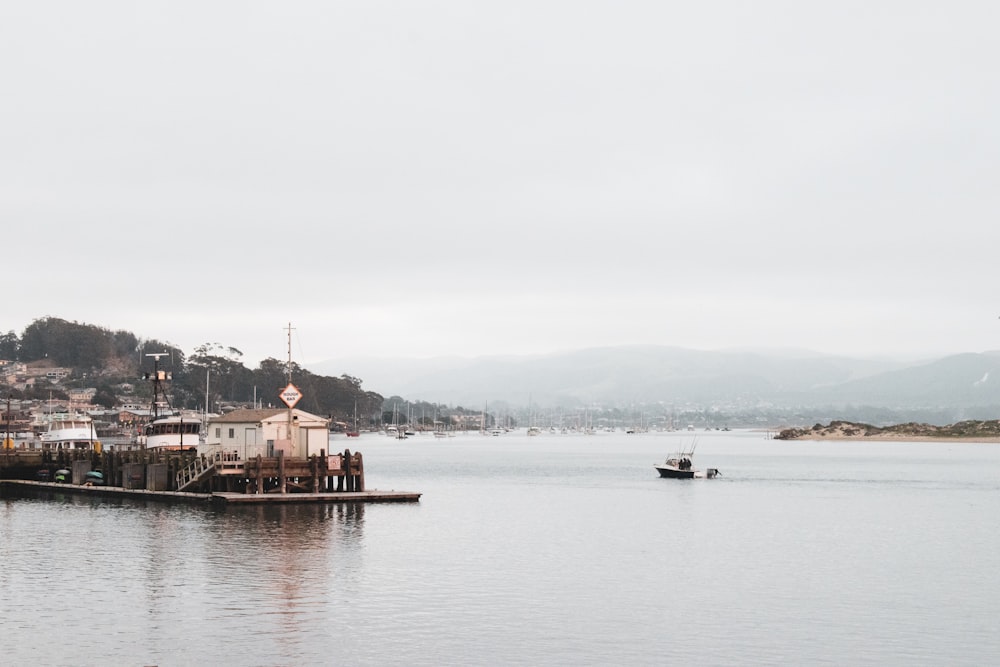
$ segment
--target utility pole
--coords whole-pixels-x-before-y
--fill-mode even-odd
[[[301,392],[291,383],[291,334],[292,328],[289,322],[288,330],[289,346],[287,366],[287,386],[281,391],[280,396],[281,400],[285,403],[288,409],[287,414],[287,441],[292,447],[293,433],[293,411],[294,407],[301,397]],[[308,447],[308,441],[305,446]],[[293,447],[293,453],[296,448]]]
[[[14,443],[10,436],[11,416],[11,394],[8,394],[6,408],[6,416],[5,437],[3,443],[3,449],[14,449]]]
[[[291,371],[292,367],[291,354],[291,333],[293,329],[289,321],[287,329],[287,363],[286,368],[287,382],[290,387],[292,382]],[[294,451],[294,446],[292,442],[293,436],[292,426],[293,410],[293,406],[289,404],[287,416],[287,438]]]

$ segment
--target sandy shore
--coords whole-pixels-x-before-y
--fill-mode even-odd
[[[888,441],[911,442],[939,442],[943,443],[950,442],[973,443],[1000,443],[1000,437],[978,436],[960,437],[926,436],[895,434],[883,434],[867,436],[840,435],[805,435],[788,440],[811,441],[833,440],[838,441]]]
[[[932,431],[939,429],[944,430],[949,427],[935,427],[927,425],[919,425],[917,430],[924,431],[920,433],[910,433],[894,430],[883,430],[859,424],[837,422],[828,426],[819,428],[791,428],[781,429],[775,439],[814,441],[826,440],[845,441],[876,441],[927,442],[1000,443],[1000,435],[994,435],[997,429],[992,429],[992,433],[960,435],[946,433],[936,434]],[[872,434],[871,430],[881,431]]]

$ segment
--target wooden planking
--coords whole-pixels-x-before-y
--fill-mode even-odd
[[[111,486],[92,486],[24,480],[0,480],[0,484],[14,487],[40,489],[78,494],[152,499],[166,501],[185,501],[204,502],[211,499],[211,494],[171,491],[154,491],[146,489],[129,489]]]
[[[258,456],[245,460],[180,457],[173,453],[155,452],[96,452],[68,450],[60,452],[54,457],[47,453],[40,462],[43,468],[52,469],[54,465],[77,465],[77,461],[87,461],[105,472],[105,485],[85,487],[26,479],[5,482],[68,492],[167,500],[202,501],[212,499],[219,503],[320,502],[411,502],[419,500],[421,493],[366,491],[363,458],[362,453],[346,450],[341,454],[313,456],[306,459],[282,456],[271,457]],[[171,486],[176,487],[191,469],[208,465],[195,482],[202,479],[200,492],[168,490]],[[125,467],[138,466],[146,470],[145,488],[124,488],[135,485],[132,476],[139,473],[129,472],[129,481],[123,478]],[[148,477],[155,469],[168,482],[163,484],[153,484]],[[22,475],[34,466],[25,466],[21,461]],[[217,478],[225,484],[214,484],[209,480]]]
[[[0,484],[23,488],[42,489],[78,494],[139,498],[169,502],[174,501],[200,502],[211,501],[224,504],[318,503],[363,502],[418,502],[422,494],[417,492],[371,490],[367,491],[312,493],[284,493],[249,494],[224,492],[198,493],[171,491],[155,491],[102,486],[87,486],[23,480],[0,480]]]
[[[220,492],[211,493],[213,502],[218,502],[228,504],[251,504],[328,502],[418,502],[422,494],[415,492],[371,490],[367,491],[314,493],[283,493],[251,494]]]

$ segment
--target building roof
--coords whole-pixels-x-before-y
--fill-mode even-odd
[[[277,421],[287,421],[288,409],[271,408],[267,409],[243,409],[235,410],[227,414],[209,419],[209,424],[228,423],[258,423],[280,417]],[[326,418],[295,409],[292,415],[304,421],[328,422]]]
[[[220,416],[209,419],[209,423],[237,423],[260,422],[286,410],[274,408],[268,409],[239,409]]]

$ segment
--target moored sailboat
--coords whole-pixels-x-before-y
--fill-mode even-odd
[[[355,400],[354,409],[354,419],[353,426],[352,430],[346,431],[347,437],[359,437],[360,434],[358,426],[357,409],[357,403]]]

